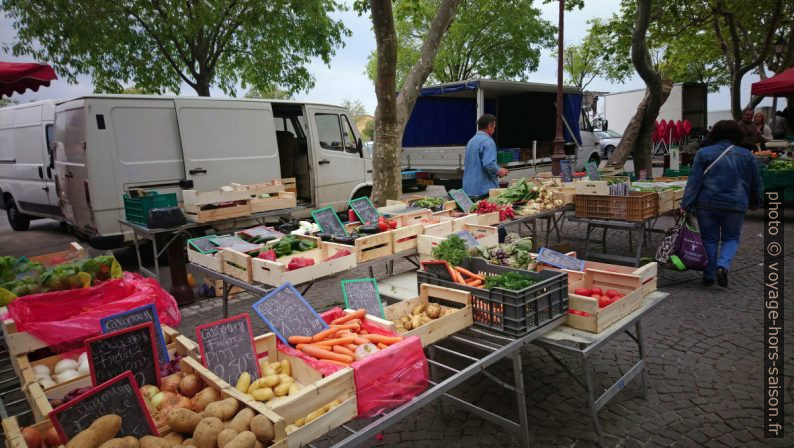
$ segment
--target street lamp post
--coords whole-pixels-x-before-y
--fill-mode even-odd
[[[564,4],[565,0],[559,0],[559,12],[558,49],[557,54],[558,58],[557,65],[558,73],[557,73],[556,110],[556,124],[555,137],[553,141],[552,170],[552,175],[560,175],[561,171],[561,161],[565,158],[564,149],[564,141],[562,127],[563,93],[563,52]]]
[[[776,63],[774,69],[775,74],[779,74],[782,70],[782,60],[786,47],[786,40],[781,35],[774,44],[773,48],[775,55],[775,61]],[[776,119],[777,107],[777,96],[774,96],[773,99],[772,109],[770,119],[770,126],[774,131]]]

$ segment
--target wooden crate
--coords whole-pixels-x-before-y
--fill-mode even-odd
[[[577,182],[574,184],[575,194],[592,195],[609,195],[609,186],[607,181],[588,181],[584,182]]]
[[[432,211],[428,209],[421,209],[399,215],[393,218],[397,221],[399,227],[405,227],[413,225],[422,223],[423,220],[428,220],[432,218]]]
[[[357,255],[355,247],[335,243],[319,241],[317,248],[302,252],[294,252],[288,256],[278,258],[275,262],[258,258],[252,258],[238,252],[234,255],[239,259],[240,254],[247,257],[250,262],[250,271],[252,275],[252,281],[272,286],[278,286],[288,281],[296,285],[325,277],[354,268],[357,264],[356,259]],[[311,258],[315,260],[314,265],[290,271],[287,270],[288,264],[292,259],[297,257]],[[348,250],[351,254],[328,261],[322,261],[341,250]],[[224,248],[224,260],[226,260],[227,252],[235,252]],[[229,265],[225,262],[224,269]],[[241,276],[246,274],[238,272]],[[389,238],[389,234],[384,235]]]
[[[475,224],[464,224],[463,230],[469,231],[477,239],[479,243],[488,247],[494,246],[498,244],[498,229],[491,226],[483,226]],[[427,231],[424,235],[420,235],[417,239],[417,251],[420,257],[421,261],[426,261],[432,259],[432,251],[438,244],[446,239],[446,237],[454,232],[448,232],[442,236],[436,236],[436,234],[428,234]]]
[[[658,272],[658,263],[652,262],[638,268],[584,260],[585,270],[594,270],[635,276],[639,277],[641,283],[644,284],[657,278]],[[535,266],[535,270],[539,272],[543,270],[553,270],[568,273],[569,286],[577,282],[581,282],[584,279],[585,271],[576,271],[564,269],[560,269],[543,263],[539,263]],[[576,252],[570,252],[565,254],[576,258]]]
[[[246,190],[238,190],[229,186],[225,186],[218,190],[205,192],[201,192],[194,190],[185,190],[182,192],[183,196],[183,205],[187,221],[200,223],[250,215],[250,200],[251,193]],[[217,204],[225,204],[220,206]]]
[[[643,299],[646,295],[656,290],[657,284],[656,278],[643,284],[639,276],[594,270],[585,270],[585,275],[580,279],[569,282],[569,309],[583,311],[591,315],[583,316],[568,313],[566,325],[593,333],[599,333],[625,316],[641,307]],[[614,289],[626,296],[604,308],[599,309],[598,300],[573,293],[576,288],[591,288],[599,287],[603,290]]]
[[[248,191],[251,195],[268,194],[275,194],[279,192],[288,191],[294,192],[295,178],[286,178],[284,179],[274,179],[267,182],[252,184],[246,184],[232,183],[231,187],[236,190],[241,191]],[[291,186],[294,190],[289,190]]]
[[[28,257],[31,262],[37,262],[42,264],[46,267],[51,267],[66,263],[85,260],[88,256],[84,248],[78,242],[71,242],[68,248],[64,250],[45,254],[36,256]]]
[[[488,198],[489,202],[495,202],[495,200],[507,189],[505,188],[495,188],[489,190],[489,194]]]
[[[424,233],[424,224],[419,223],[395,229],[389,232],[392,238],[392,248],[394,255],[401,252],[413,250],[417,248],[418,237]]]
[[[486,214],[478,215],[478,224],[486,226],[494,226],[500,223],[499,215],[498,211]]]
[[[674,200],[678,201],[680,202],[683,198],[685,190],[685,189],[681,188],[683,189],[673,190],[674,194]]]
[[[293,192],[282,191],[274,194],[267,198],[259,198],[255,196],[251,199],[250,204],[251,213],[258,213],[268,211],[297,207],[297,195]]]
[[[449,234],[453,233],[452,228],[453,228],[452,219],[451,219],[435,224],[429,225],[424,228],[423,236],[431,236],[441,238],[446,238]]]
[[[658,211],[659,215],[675,209],[676,208],[676,202],[674,198],[675,194],[674,190],[662,190],[657,192],[658,198]]]
[[[252,263],[253,257],[247,254],[228,248],[221,249],[221,271],[225,274],[243,281],[247,283],[253,283],[253,267]],[[319,248],[321,241],[318,237],[302,235],[294,235],[298,239],[312,242]],[[304,252],[292,251],[294,252],[288,257],[292,257]],[[278,240],[273,240],[268,243],[272,243]],[[292,258],[283,257],[288,260]]]
[[[203,266],[218,272],[222,272],[223,261],[222,260],[222,250],[211,254],[204,254],[196,250],[189,243],[187,246],[187,255],[190,262]]]
[[[472,317],[471,294],[467,292],[428,284],[420,284],[420,296],[410,299],[404,300],[384,308],[385,316],[390,321],[388,330],[395,332],[396,326],[394,322],[404,314],[410,314],[412,309],[418,305],[432,303],[440,303],[447,308],[453,307],[457,309],[450,314],[445,315],[415,329],[402,333],[402,337],[416,336],[420,338],[424,347],[437,342],[456,332],[471,326],[473,322]]]
[[[356,262],[362,263],[383,257],[389,256],[393,254],[393,239],[390,231],[366,236],[355,239],[355,246]]]

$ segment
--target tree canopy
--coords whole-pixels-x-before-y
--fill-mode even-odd
[[[61,75],[73,83],[80,74],[90,74],[98,92],[120,92],[125,84],[133,83],[145,91],[162,92],[166,91],[179,92],[181,83],[189,84],[199,95],[208,96],[213,85],[227,94],[235,95],[236,85],[266,86],[276,83],[293,92],[313,87],[313,78],[305,66],[313,57],[320,57],[326,64],[349,32],[340,21],[333,20],[328,14],[343,7],[334,0],[277,0],[261,1],[217,0],[134,0],[115,1],[94,0],[0,0],[0,6],[13,21],[18,40],[12,44],[13,53],[31,55],[38,59],[51,61]]]
[[[566,82],[583,90],[596,78],[602,78],[614,81],[622,81],[634,71],[628,60],[619,59],[615,62],[607,49],[609,45],[608,34],[603,31],[604,23],[599,19],[594,19],[588,22],[591,26],[590,30],[581,43],[577,45],[568,45],[563,52],[563,68],[567,76]]]
[[[428,79],[430,83],[448,82],[479,77],[504,79],[527,80],[529,74],[538,68],[541,49],[553,47],[556,29],[551,23],[541,18],[541,11],[533,6],[533,0],[465,0],[460,3],[455,20],[448,29],[435,60],[432,73]],[[441,4],[441,0],[416,1],[412,0],[395,0],[394,5],[395,28],[398,38],[397,67],[397,83],[401,84],[417,59],[427,31]],[[374,81],[376,74],[376,56],[374,52],[369,58],[368,75]]]

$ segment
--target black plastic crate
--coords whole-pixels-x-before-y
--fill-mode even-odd
[[[465,286],[454,282],[440,279],[434,274],[419,270],[417,274],[418,282],[467,291],[472,294],[473,319],[475,325],[512,336],[522,336],[566,314],[568,309],[568,288],[567,273],[548,270],[533,272],[490,264],[486,260],[479,258],[470,258],[460,265],[470,271],[485,276],[495,275],[513,271],[534,279],[537,282],[521,291],[514,291],[501,288],[486,289]]]

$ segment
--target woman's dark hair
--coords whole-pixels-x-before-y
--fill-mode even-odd
[[[745,132],[735,121],[729,120],[723,120],[716,123],[711,130],[708,139],[713,143],[728,139],[732,144],[737,145],[741,143],[745,136]]]

